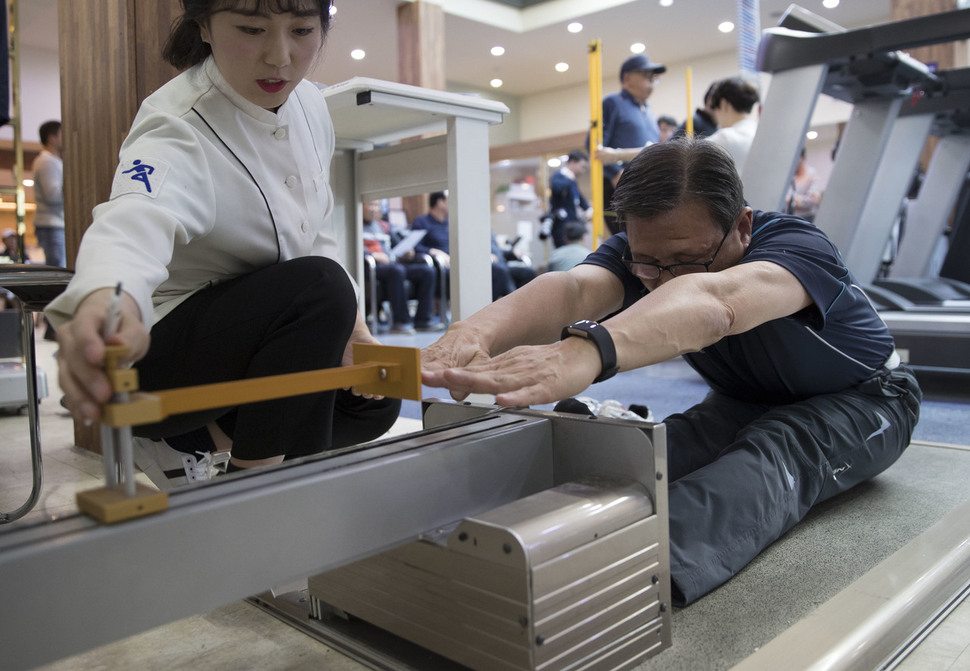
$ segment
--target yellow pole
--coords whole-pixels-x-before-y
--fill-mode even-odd
[[[8,6],[9,36],[9,64],[11,76],[12,106],[10,124],[13,129],[13,147],[14,155],[13,174],[16,203],[15,222],[19,246],[19,258],[14,261],[21,262],[26,261],[25,189],[23,184],[24,174],[24,162],[22,140],[23,127],[21,113],[21,89],[19,15],[18,0],[9,0]]]
[[[589,142],[590,156],[590,175],[593,210],[592,227],[592,248],[595,250],[603,239],[604,221],[604,207],[603,168],[602,161],[596,157],[596,151],[602,144],[603,139],[602,116],[602,66],[601,41],[597,39],[589,42],[589,84],[590,106],[590,138]]]
[[[686,85],[687,93],[686,98],[687,104],[686,133],[688,137],[693,137],[694,133],[693,124],[692,86],[692,70],[689,66],[686,70]]]

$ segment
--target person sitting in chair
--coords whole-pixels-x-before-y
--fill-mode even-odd
[[[390,304],[392,326],[391,333],[400,334],[412,334],[416,331],[438,331],[444,329],[444,324],[433,316],[435,270],[432,265],[422,262],[412,262],[417,256],[413,248],[396,257],[392,255],[392,239],[389,226],[381,217],[381,206],[379,201],[371,201],[363,204],[363,240],[365,249],[376,262],[376,278]],[[410,282],[417,298],[417,310],[413,323],[409,310],[405,281]]]

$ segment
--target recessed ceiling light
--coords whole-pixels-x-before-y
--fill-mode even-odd
[[[818,135],[818,131],[811,130],[806,133],[806,137],[807,139],[812,140],[817,139]]]
[[[567,30],[572,33],[580,33],[583,29],[583,24],[578,22],[572,22],[567,25]]]
[[[635,43],[630,46],[630,51],[635,54],[639,54],[644,52],[646,48],[643,43]]]
[[[728,33],[734,30],[735,26],[733,22],[729,21],[724,21],[718,25],[718,30],[723,33]]]
[[[505,52],[505,48],[501,46],[493,46],[489,52],[494,56],[502,56]]]
[[[332,4],[331,4],[329,8],[329,16],[333,16],[337,13],[337,9],[336,5]]]
[[[660,6],[664,7],[668,7],[672,6],[673,2],[673,0],[659,0],[659,2]]]
[[[503,81],[503,80],[499,78],[495,78],[490,81],[490,85],[494,88],[498,88],[502,86],[504,82]]]
[[[360,49],[355,49],[351,51],[351,57],[356,60],[361,60],[365,58],[366,54],[364,50]]]
[[[839,0],[823,0],[822,4],[825,8],[832,9],[839,5]]]
[[[558,72],[564,72],[568,71],[569,67],[569,64],[564,62],[560,62],[555,65],[555,70]]]
[[[559,168],[562,163],[560,159],[556,157],[548,159],[547,165],[552,168]]]

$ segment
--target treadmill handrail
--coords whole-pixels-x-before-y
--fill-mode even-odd
[[[935,44],[970,39],[970,9],[961,9],[834,33],[817,33],[778,28],[766,28],[759,46],[757,65],[760,71],[772,73],[813,65],[836,62],[865,54],[900,51]],[[903,54],[897,54],[904,60],[919,62]],[[933,75],[926,69],[928,75]]]

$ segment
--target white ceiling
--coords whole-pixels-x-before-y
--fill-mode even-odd
[[[497,76],[505,82],[501,93],[521,96],[585,82],[588,77],[588,44],[593,38],[603,41],[603,75],[617,72],[632,43],[643,42],[652,61],[690,64],[691,59],[736,49],[737,33],[721,34],[716,26],[725,19],[737,23],[736,0],[674,0],[672,7],[660,7],[658,0],[550,0],[522,10],[491,0],[434,0],[446,8],[445,41],[446,77],[451,88],[489,89],[489,81]],[[335,0],[338,9],[321,64],[309,78],[326,83],[340,82],[356,75],[397,81],[396,8],[403,0]],[[23,45],[56,50],[57,0],[20,0],[20,28]],[[848,28],[888,21],[890,0],[843,0],[835,10],[823,9],[820,0],[803,0],[802,6]],[[774,25],[791,0],[760,0],[762,28]],[[567,32],[564,25],[573,20],[581,22],[585,29],[576,35]],[[363,49],[368,57],[361,62],[348,57],[352,49]],[[498,58],[488,52],[495,45],[505,46],[506,54]],[[558,61],[571,65],[565,74],[553,70]]]

